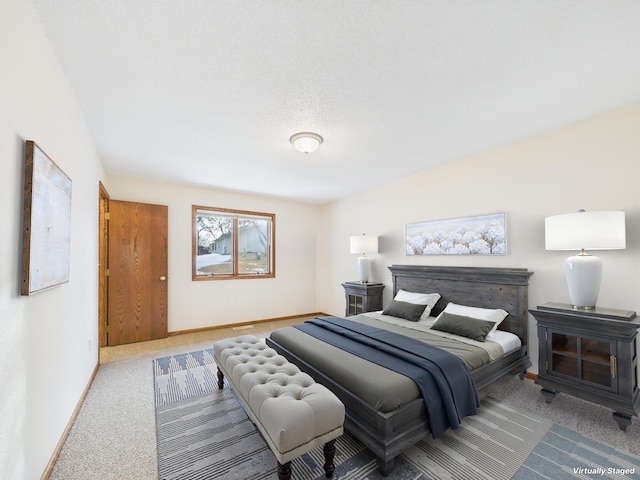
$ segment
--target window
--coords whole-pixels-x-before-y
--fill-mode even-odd
[[[255,278],[275,278],[275,214],[263,213],[198,206],[192,206],[193,231],[192,236],[192,280]]]

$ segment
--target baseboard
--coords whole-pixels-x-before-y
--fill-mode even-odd
[[[538,376],[537,374],[529,372],[526,372],[525,378],[535,381],[537,380]]]
[[[259,324],[299,318],[318,316],[327,316],[328,314],[321,312],[315,312],[311,313],[279,317],[259,320],[255,320],[230,324],[218,325],[193,329],[183,330],[168,332],[168,336],[173,336],[192,333],[222,329],[241,327],[243,326]]]
[[[66,441],[72,427],[78,415],[91,387],[99,368],[99,361],[95,367],[91,376],[74,410],[60,439],[57,444],[51,457],[41,477],[41,480],[48,480],[52,472],[54,466]]]

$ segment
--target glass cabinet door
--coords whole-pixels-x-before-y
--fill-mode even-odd
[[[576,336],[551,332],[551,359],[550,370],[563,375],[579,378],[578,367],[578,340]]]
[[[617,361],[615,347],[615,342],[604,339],[592,338],[550,331],[548,337],[549,346],[548,373],[571,377],[613,391],[617,391]]]
[[[615,376],[615,366],[616,358],[613,353],[612,349],[613,345],[610,342],[587,338],[581,338],[581,362],[582,378],[587,381],[607,387],[612,387]]]
[[[348,297],[348,314],[351,315],[359,314],[364,312],[364,297],[360,295],[353,295],[349,294]]]

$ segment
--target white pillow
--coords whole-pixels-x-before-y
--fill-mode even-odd
[[[440,298],[440,294],[436,293],[425,294],[421,293],[410,292],[401,289],[397,293],[393,300],[416,304],[425,305],[425,309],[421,315],[419,320],[423,320],[428,318],[432,309]]]
[[[488,320],[496,323],[487,336],[491,337],[496,330],[499,324],[508,316],[508,312],[502,309],[490,309],[460,305],[449,302],[443,311],[451,314],[484,320]]]

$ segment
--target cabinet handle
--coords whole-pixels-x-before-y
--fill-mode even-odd
[[[610,357],[610,367],[612,379],[617,377],[617,366],[616,357],[612,355]]]

